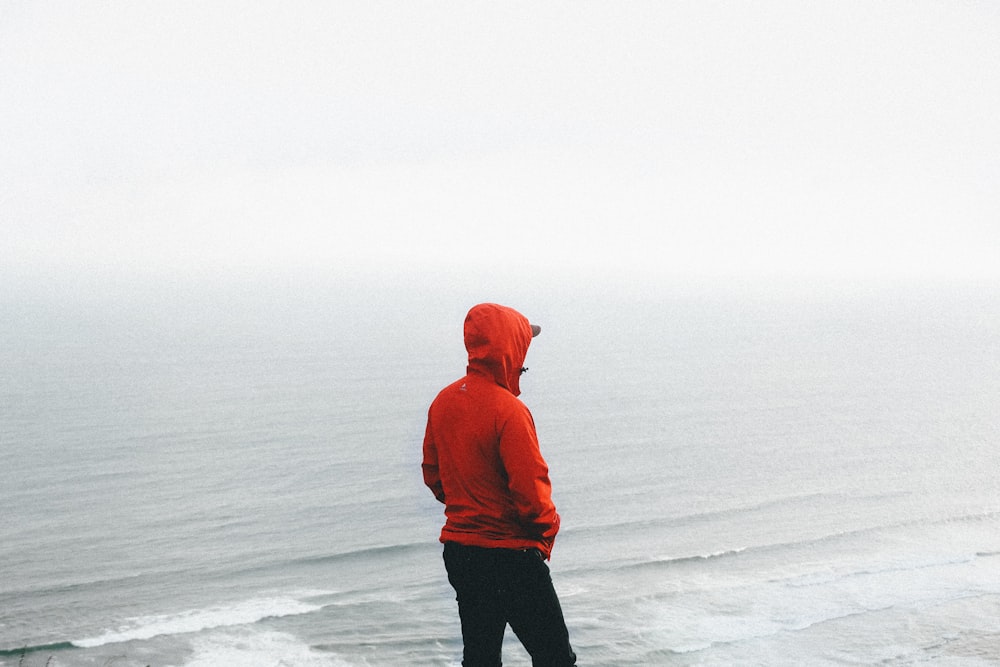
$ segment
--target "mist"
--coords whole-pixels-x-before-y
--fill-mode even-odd
[[[95,280],[214,281],[218,276],[442,274],[457,281],[466,270],[501,275],[611,275],[627,280],[739,279],[998,280],[1000,129],[1000,9],[989,3],[598,3],[323,3],[120,3],[100,4],[8,2],[0,10],[0,228],[0,274],[7,285]]]

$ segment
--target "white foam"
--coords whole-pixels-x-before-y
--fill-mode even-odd
[[[193,643],[194,655],[181,667],[351,667],[350,663],[345,662],[336,656],[314,650],[290,634],[272,631],[255,632],[247,630],[228,629],[197,638]]]
[[[980,594],[1000,594],[1000,564],[989,560],[958,557],[933,559],[920,554],[872,555],[861,561],[854,562],[851,569],[843,572],[821,571],[788,578],[774,577],[713,590],[683,591],[664,599],[654,600],[646,615],[651,621],[650,632],[656,632],[676,653],[689,653],[724,644],[742,644],[851,618],[865,619],[888,609],[903,613]]]
[[[155,637],[200,632],[206,630],[252,624],[264,619],[304,614],[320,610],[321,606],[304,602],[291,597],[262,597],[239,602],[231,605],[184,611],[173,614],[143,616],[129,619],[116,629],[107,631],[98,636],[72,641],[73,645],[83,648],[88,648],[136,640],[146,640]]]

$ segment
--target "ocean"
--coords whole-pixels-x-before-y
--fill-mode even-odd
[[[512,287],[441,279],[313,281],[271,276],[265,279],[41,287],[0,296],[0,665],[132,667],[460,665],[458,614],[441,559],[441,509],[420,481],[420,449],[427,406],[440,388],[464,373],[461,319],[476,301],[498,301],[519,309],[544,329],[529,351],[522,398],[533,412],[563,523],[550,566],[581,666],[710,665],[1000,665],[1000,293],[995,286],[898,284],[802,285],[621,284],[567,280]],[[508,631],[503,664],[529,666],[528,656]]]

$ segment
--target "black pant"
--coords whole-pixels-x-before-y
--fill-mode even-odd
[[[506,625],[510,626],[531,657],[533,667],[568,667],[576,664],[576,657],[570,645],[562,610],[551,580],[548,567],[539,551],[533,550],[492,549],[466,546],[448,542],[444,547],[444,560],[450,583],[456,591],[464,644],[463,667],[500,667],[502,643]]]

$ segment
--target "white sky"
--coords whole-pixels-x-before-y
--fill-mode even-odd
[[[988,1],[574,2],[175,2],[47,2],[4,0],[0,8],[0,276],[295,266],[420,265],[564,266],[696,274],[926,275],[1000,278],[1000,3]]]

